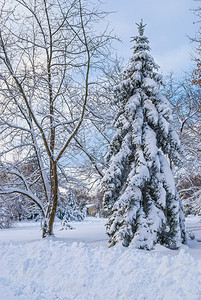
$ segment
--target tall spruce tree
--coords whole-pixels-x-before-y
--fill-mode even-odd
[[[171,248],[178,248],[185,240],[185,232],[184,219],[179,198],[176,189],[169,162],[179,163],[181,151],[181,147],[179,139],[172,125],[172,116],[168,101],[160,92],[160,87],[162,83],[162,76],[157,73],[158,67],[149,53],[150,49],[148,39],[144,35],[144,26],[142,20],[138,25],[139,35],[132,39],[135,43],[132,56],[122,75],[122,80],[115,88],[114,92],[115,98],[120,107],[114,122],[116,130],[108,152],[107,159],[109,166],[103,179],[104,195],[104,207],[108,210],[109,220],[106,226],[110,247],[120,242],[124,246],[134,245],[134,247],[151,250],[157,242]]]

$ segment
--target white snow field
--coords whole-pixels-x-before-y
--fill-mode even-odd
[[[155,299],[186,300],[201,300],[201,241],[201,217],[189,217],[186,221],[187,229],[195,233],[195,240],[190,241],[179,250],[170,250],[158,245],[154,251],[137,250],[130,247],[126,248],[119,246],[107,249],[107,238],[104,227],[105,219],[87,218],[83,223],[70,223],[76,229],[59,231],[59,222],[55,227],[55,238],[41,240],[40,223],[19,223],[13,228],[0,231],[0,300],[11,300],[15,299],[24,300],[69,300],[73,299],[80,300],[116,300]]]

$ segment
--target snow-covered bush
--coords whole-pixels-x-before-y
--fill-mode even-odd
[[[40,210],[35,203],[31,202],[25,197],[24,196],[13,193],[14,194],[5,195],[1,195],[0,202],[0,228],[10,227],[14,222],[18,222],[24,220],[28,220],[33,219],[37,220],[41,218],[41,212]],[[6,184],[3,185],[6,186]]]
[[[182,200],[183,205],[185,214],[187,215],[191,214],[196,215],[201,215],[201,190],[200,190],[196,192],[190,197]]]
[[[13,221],[13,220],[9,212],[9,210],[4,207],[0,207],[0,229],[8,228],[12,225]]]
[[[69,224],[68,223],[72,221],[82,221],[85,217],[84,209],[83,207],[81,212],[81,210],[78,203],[76,195],[74,194],[72,190],[69,190],[68,194],[67,194],[66,198],[63,198],[62,202],[59,204],[57,212],[57,217],[59,217],[62,221],[62,227],[65,228],[69,228]]]
[[[197,175],[192,175],[188,177],[181,181],[180,190],[180,196],[182,200],[184,211],[186,215],[192,214],[195,215],[201,215],[201,175],[199,174],[195,174]]]

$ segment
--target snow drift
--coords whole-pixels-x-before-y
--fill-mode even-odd
[[[201,260],[193,257],[187,253],[185,249],[181,249],[177,255],[165,255],[161,253],[152,252],[148,252],[131,248],[126,248],[118,247],[110,249],[103,247],[90,248],[86,244],[80,243],[74,243],[70,245],[60,241],[44,240],[28,243],[22,243],[18,244],[10,243],[0,243],[0,292],[2,299],[33,299],[42,300],[46,299],[50,300],[57,299],[67,300],[74,299],[98,299],[96,300],[137,299],[201,299]]]

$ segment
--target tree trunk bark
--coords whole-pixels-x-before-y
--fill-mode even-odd
[[[42,237],[44,238],[48,236],[53,235],[53,226],[56,213],[57,206],[58,200],[58,182],[57,165],[55,162],[51,162],[50,167],[51,175],[50,173],[51,178],[50,180],[51,186],[51,190],[50,201],[48,205],[47,213],[45,219],[43,227],[43,232]]]

